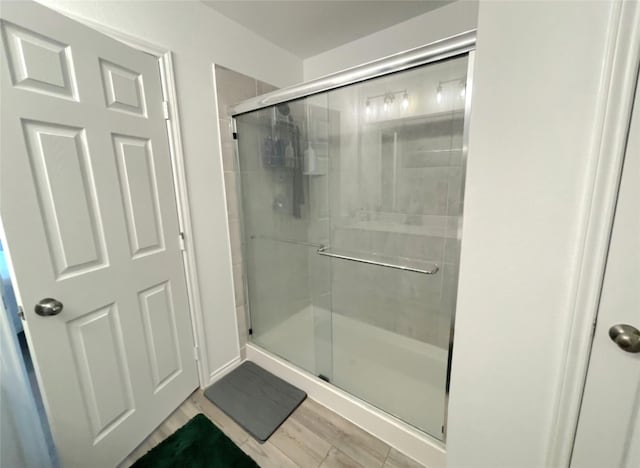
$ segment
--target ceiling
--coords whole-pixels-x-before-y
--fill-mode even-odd
[[[241,24],[271,42],[303,59],[336,47],[440,7],[454,0],[447,0],[295,0],[201,0],[208,6],[236,22]]]

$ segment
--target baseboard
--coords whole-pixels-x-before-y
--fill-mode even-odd
[[[307,392],[309,397],[382,440],[391,446],[426,466],[433,468],[446,466],[446,452],[444,444],[394,417],[386,414],[369,404],[360,400],[311,374],[306,372],[250,343],[246,347],[246,358],[252,361],[281,378]]]
[[[234,369],[241,364],[242,360],[240,356],[238,356],[233,359],[217,369],[212,372],[209,376],[209,380],[206,386],[207,387],[211,385],[221,378],[223,377]]]

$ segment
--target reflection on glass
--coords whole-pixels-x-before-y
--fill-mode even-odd
[[[237,122],[250,312],[255,343],[360,398],[440,439],[443,435],[448,357],[457,288],[465,163],[462,146],[468,58],[463,56],[239,116]],[[411,265],[414,271],[388,267]],[[436,265],[437,274],[424,273]],[[349,259],[367,259],[366,263]]]

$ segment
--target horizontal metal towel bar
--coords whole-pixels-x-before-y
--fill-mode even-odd
[[[330,251],[328,246],[325,246],[321,244],[285,239],[262,235],[251,235],[250,239],[259,239],[308,247],[312,247],[317,249],[316,252],[320,255],[345,260],[396,269],[430,275],[436,274],[439,270],[439,266],[435,264],[430,264],[430,268],[426,269],[411,266],[379,261],[357,257]]]
[[[367,264],[375,265],[390,268],[419,273],[430,275],[434,275],[440,270],[437,264],[431,264],[429,269],[425,269],[391,263],[377,261],[333,252],[330,251],[328,246],[322,246],[316,251],[319,255],[351,261]]]

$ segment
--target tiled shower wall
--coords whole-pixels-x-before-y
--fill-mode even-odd
[[[247,99],[278,89],[269,84],[218,65],[215,69],[217,99],[221,140],[225,188],[227,203],[233,271],[233,276],[236,310],[242,355],[248,336],[247,315],[245,293],[246,276],[243,266],[243,247],[240,226],[241,208],[238,187],[240,177],[238,164],[232,132],[231,106]]]
[[[342,157],[333,168],[334,178],[345,181],[340,185],[346,190],[332,190],[334,214],[331,237],[333,246],[359,256],[374,252],[401,262],[413,260],[440,265],[438,274],[430,276],[351,262],[334,262],[332,269],[332,311],[374,326],[446,349],[449,345],[451,321],[455,309],[460,241],[458,235],[462,212],[461,200],[463,168],[462,151],[463,118],[447,119],[413,127],[407,123],[382,130],[369,129],[361,132],[360,149],[350,153],[348,139],[343,136],[358,133],[342,127],[343,147],[336,150]],[[385,133],[396,134],[398,143],[395,152],[384,146]],[[384,166],[392,160],[391,152],[397,154],[395,168]],[[389,174],[395,174],[392,185],[388,179]],[[349,185],[357,189],[350,192]]]
[[[439,78],[463,80],[466,61],[442,63],[439,69],[418,69],[405,75],[405,85],[414,104],[421,106],[411,118],[384,114],[377,116],[365,113],[367,98],[402,85],[373,81],[353,88],[347,87],[330,92],[331,110],[340,114],[339,125],[331,130],[331,244],[334,249],[347,252],[356,257],[376,254],[401,264],[415,262],[436,263],[441,269],[436,275],[424,275],[353,262],[332,262],[331,285],[332,312],[444,349],[448,349],[457,289],[464,167],[462,150],[463,128],[463,101],[458,92],[455,99],[436,100]],[[391,82],[397,78],[392,76],[385,79]]]

